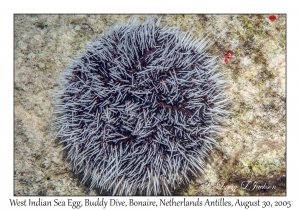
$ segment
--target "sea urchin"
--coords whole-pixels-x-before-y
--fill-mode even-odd
[[[196,176],[202,171],[204,160],[215,141],[215,136],[219,130],[222,117],[226,112],[224,108],[227,100],[224,93],[224,82],[221,78],[221,73],[217,71],[216,57],[211,57],[205,50],[207,43],[206,39],[193,39],[190,33],[179,32],[177,28],[162,26],[153,17],[140,24],[135,19],[113,28],[102,37],[90,42],[86,48],[86,52],[82,54],[65,70],[62,80],[62,88],[58,93],[57,112],[59,116],[56,120],[56,124],[59,129],[58,135],[64,144],[67,151],[67,159],[71,161],[74,172],[83,174],[83,183],[89,180],[91,188],[95,187],[112,191],[112,194],[125,195],[143,194],[150,195],[169,195],[178,184],[189,181],[189,176]]]

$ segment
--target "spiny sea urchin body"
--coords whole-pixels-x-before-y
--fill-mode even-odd
[[[221,118],[225,113],[226,98],[224,96],[224,83],[217,69],[215,58],[210,56],[205,52],[206,40],[194,40],[189,33],[179,32],[176,28],[162,27],[159,22],[151,18],[140,24],[134,21],[115,27],[104,36],[89,43],[86,48],[86,52],[79,56],[65,72],[63,80],[63,89],[59,91],[57,109],[58,114],[57,125],[60,130],[58,135],[65,144],[67,152],[67,159],[71,161],[74,172],[84,174],[82,182],[90,180],[91,188],[96,187],[107,190],[111,190],[113,195],[131,195],[135,194],[158,195],[169,195],[174,188],[183,181],[189,182],[189,175],[197,176],[202,170],[204,163],[204,158],[215,142],[214,137],[218,132]]]

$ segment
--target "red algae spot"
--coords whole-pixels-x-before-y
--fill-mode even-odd
[[[225,64],[228,64],[232,59],[232,57],[234,53],[233,51],[228,51],[224,56],[224,60]]]
[[[270,15],[269,18],[270,21],[272,22],[276,20],[276,16],[274,15]]]

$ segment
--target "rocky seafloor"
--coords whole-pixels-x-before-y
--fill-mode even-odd
[[[219,68],[225,75],[228,85],[228,96],[232,99],[228,108],[232,113],[224,120],[224,129],[218,140],[218,145],[214,147],[208,158],[204,171],[197,179],[192,179],[190,183],[179,187],[172,193],[176,195],[286,195],[286,18],[285,14],[275,15],[275,20],[268,15],[162,15],[161,23],[171,26],[179,25],[182,31],[193,31],[194,37],[205,35],[211,40],[210,53],[219,56]],[[69,164],[65,159],[65,154],[59,151],[64,147],[55,138],[55,132],[52,125],[54,116],[53,93],[58,87],[57,78],[70,61],[68,60],[83,51],[86,42],[97,36],[101,36],[105,30],[117,23],[128,20],[131,15],[14,15],[14,129],[14,195],[101,195],[98,189],[89,190],[88,186],[80,184],[81,177],[73,173]],[[229,51],[235,52],[232,58],[226,65],[224,55]],[[136,15],[138,19],[143,20],[149,15]]]

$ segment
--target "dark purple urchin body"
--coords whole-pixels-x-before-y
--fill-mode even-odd
[[[58,135],[62,140],[68,153],[67,158],[71,162],[76,173],[83,173],[84,177],[82,182],[91,180],[91,186],[112,191],[113,194],[126,195],[140,194],[153,195],[161,194],[166,195],[171,194],[170,190],[183,181],[189,182],[188,174],[196,176],[201,172],[204,164],[204,158],[215,142],[214,137],[218,132],[220,121],[225,112],[226,100],[224,96],[224,82],[220,78],[215,62],[215,57],[211,57],[205,52],[206,40],[195,40],[191,38],[190,33],[180,33],[176,28],[164,27],[160,26],[159,22],[151,18],[140,24],[134,21],[115,27],[104,36],[89,43],[86,48],[86,52],[79,56],[65,72],[63,79],[63,88],[58,95],[57,111],[60,115],[57,120],[57,124],[60,130]]]

